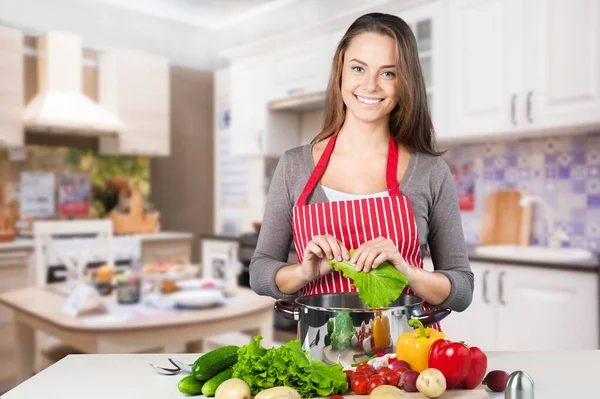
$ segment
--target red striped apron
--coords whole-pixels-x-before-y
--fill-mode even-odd
[[[386,176],[389,196],[311,204],[307,204],[307,199],[324,173],[334,148],[338,133],[332,136],[307,183],[298,199],[293,211],[293,219],[292,223],[294,243],[297,251],[298,261],[302,262],[305,249],[309,241],[316,235],[331,235],[342,242],[348,249],[357,248],[364,243],[381,236],[392,240],[407,263],[414,267],[423,267],[420,253],[418,232],[410,200],[400,192],[397,180],[398,153],[393,136],[390,136]],[[342,276],[342,272],[334,271],[308,284],[301,289],[300,296],[319,294],[357,291],[351,286],[353,280]],[[407,294],[415,294],[407,287],[403,292]],[[439,324],[432,326],[439,330]]]

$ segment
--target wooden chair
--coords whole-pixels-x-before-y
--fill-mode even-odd
[[[94,255],[99,256],[106,264],[114,266],[115,260],[115,252],[113,234],[113,224],[111,220],[79,220],[75,221],[39,221],[34,223],[34,247],[33,274],[36,286],[45,288],[48,284],[48,268],[51,262],[65,265],[68,274],[83,279],[87,263],[94,260]],[[65,344],[56,338],[37,333],[41,357],[40,362],[40,369],[43,369],[70,354],[82,353],[77,349]],[[82,244],[78,249],[77,254],[65,249],[69,247],[69,239],[72,247],[72,240],[79,240]]]

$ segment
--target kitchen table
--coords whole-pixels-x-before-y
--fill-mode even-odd
[[[272,342],[274,325],[273,298],[260,296],[249,289],[238,287],[233,290],[226,304],[210,308],[172,312],[163,312],[153,316],[124,319],[119,315],[86,315],[75,318],[63,312],[62,307],[66,298],[47,288],[26,288],[3,293],[0,297],[0,304],[8,307],[14,311],[18,357],[19,382],[31,377],[34,369],[35,339],[35,329],[56,337],[65,343],[85,353],[91,354],[144,352],[151,348],[161,348],[168,344],[186,344],[189,352],[198,352],[203,338],[229,332],[238,332],[245,331],[251,334],[261,334],[266,343]],[[110,368],[121,367],[115,363]],[[161,359],[167,359],[162,354]]]
[[[159,375],[148,365],[152,363],[169,367],[168,356],[191,364],[199,355],[189,354],[126,354],[104,355],[70,355],[31,378],[7,393],[3,398],[10,399],[50,398],[73,399],[137,398],[152,399],[185,398],[178,392],[177,383],[185,374],[171,376]],[[573,351],[571,352],[488,352],[488,370],[501,369],[511,372],[517,370],[525,370],[535,382],[535,399],[593,398],[598,397],[595,385],[597,381],[597,373],[600,368],[600,351]],[[503,398],[505,394],[488,392],[491,399]]]

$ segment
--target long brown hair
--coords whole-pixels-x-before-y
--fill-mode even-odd
[[[389,128],[398,143],[402,143],[415,150],[433,155],[440,155],[444,152],[436,152],[434,130],[428,106],[425,85],[420,64],[416,40],[412,31],[405,21],[394,15],[379,13],[371,13],[359,17],[348,29],[339,43],[334,56],[326,95],[325,114],[323,126],[323,130],[313,139],[312,144],[321,141],[331,136],[341,128],[344,122],[346,114],[346,107],[342,99],[341,88],[343,65],[345,53],[352,39],[361,33],[372,32],[388,36],[394,39],[397,45],[396,54],[398,70],[397,74],[399,81],[398,104],[390,113]]]

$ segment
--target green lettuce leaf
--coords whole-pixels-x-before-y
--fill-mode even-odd
[[[263,390],[277,386],[286,386],[294,388],[303,398],[318,397],[326,397],[338,394],[344,394],[348,389],[348,384],[341,365],[325,365],[321,361],[309,358],[307,352],[303,351],[298,340],[293,340],[277,348],[265,349],[260,346],[261,336],[255,336],[253,342],[240,348],[238,355],[238,361],[233,367],[233,377],[243,379],[249,386],[253,396]]]
[[[355,264],[345,261],[328,260],[335,270],[342,272],[343,276],[354,280],[353,287],[357,288],[359,293],[359,297],[364,304],[372,308],[386,307],[396,300],[408,283],[408,278],[401,273],[389,262],[385,261],[376,268],[366,273],[361,271],[357,272],[355,269]],[[350,250],[351,255],[355,250]]]

